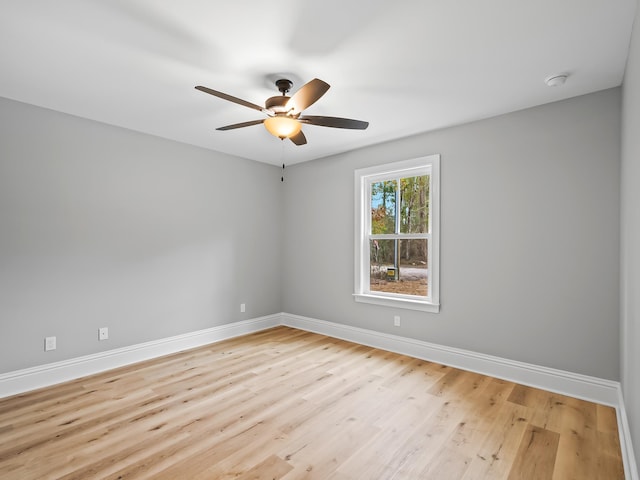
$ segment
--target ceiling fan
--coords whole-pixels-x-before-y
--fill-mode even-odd
[[[266,114],[267,118],[259,120],[254,120],[220,127],[216,130],[230,130],[255,125],[262,123],[271,134],[282,139],[289,138],[295,145],[303,145],[307,143],[306,138],[301,129],[303,124],[337,128],[363,130],[368,127],[368,122],[345,118],[324,116],[302,115],[303,110],[312,105],[325,94],[330,87],[328,83],[316,78],[308,82],[290,97],[286,96],[293,84],[289,79],[279,79],[275,83],[282,95],[268,98],[264,107],[218,91],[202,86],[195,86],[196,89],[234,103],[248,107]]]

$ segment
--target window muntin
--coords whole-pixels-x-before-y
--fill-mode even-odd
[[[439,307],[438,266],[439,155],[432,156],[355,171],[356,205],[356,263],[355,300],[360,301],[437,312]]]

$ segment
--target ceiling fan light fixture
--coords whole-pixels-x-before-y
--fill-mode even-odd
[[[284,115],[276,115],[276,116],[265,119],[263,123],[268,132],[281,139],[290,138],[298,134],[302,127],[301,123],[295,119]]]

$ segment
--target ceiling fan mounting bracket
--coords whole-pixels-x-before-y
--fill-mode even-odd
[[[290,91],[293,85],[292,81],[291,81],[287,79],[277,79],[275,83],[278,89],[282,94],[282,95],[286,95],[286,93]]]

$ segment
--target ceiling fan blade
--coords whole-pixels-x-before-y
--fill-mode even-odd
[[[196,86],[195,89],[199,90],[234,103],[248,107],[268,114],[272,112],[263,107],[241,99],[203,86]]]
[[[223,131],[235,129],[254,125],[260,124],[264,122],[264,120],[252,120],[254,121],[250,121],[234,124],[229,125],[217,128],[215,129],[218,130]]]
[[[306,144],[307,142],[306,138],[302,131],[301,131],[293,137],[289,137],[291,141],[295,144],[299,146]]]
[[[338,128],[363,130],[367,128],[369,124],[368,122],[357,120],[337,117],[317,116],[301,116],[298,120],[303,123],[320,126]]]
[[[315,78],[304,85],[291,97],[287,104],[287,109],[293,109],[294,113],[299,113],[313,104],[326,93],[330,86],[329,84],[319,79]]]

